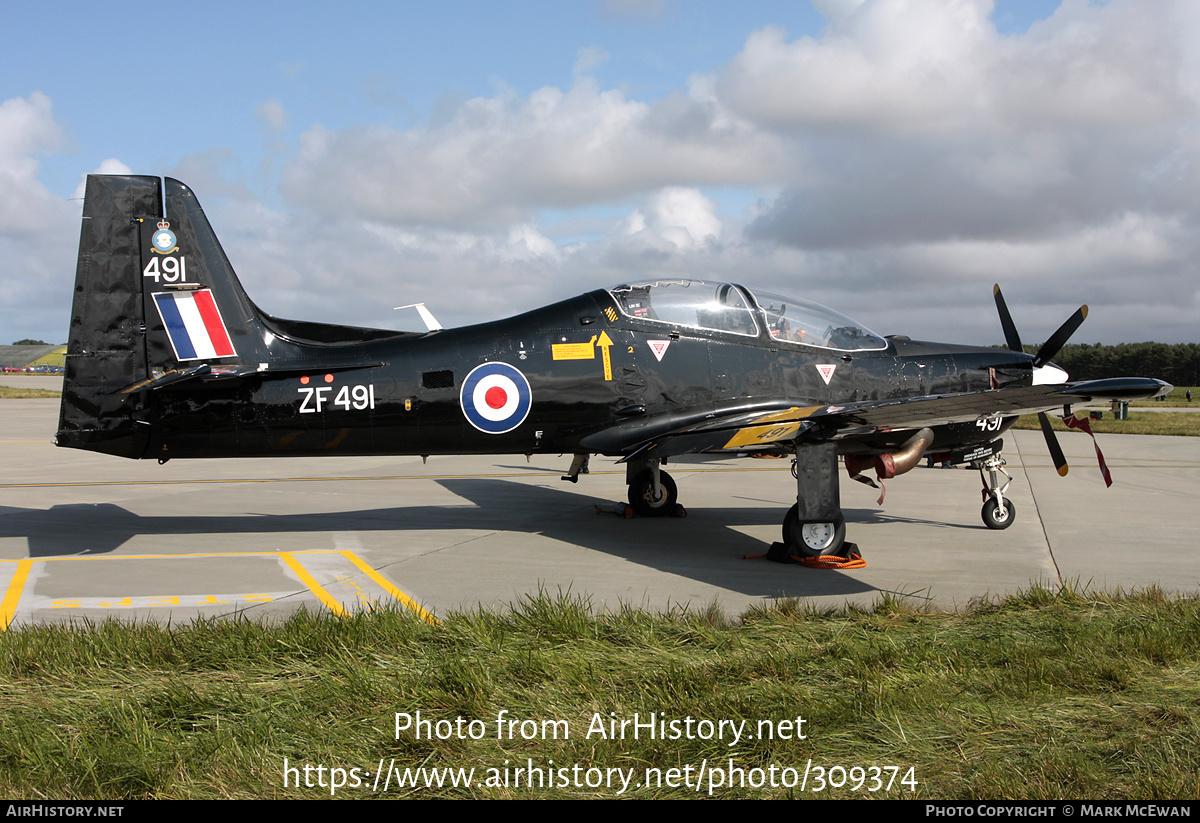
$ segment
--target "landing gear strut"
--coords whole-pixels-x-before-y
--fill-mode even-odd
[[[1008,528],[1015,520],[1015,505],[1003,496],[1012,482],[1012,478],[1004,468],[1006,462],[998,452],[977,464],[983,484],[982,494],[984,501],[981,513],[982,520],[989,529],[1000,530]],[[1002,483],[1000,479],[1001,474],[1004,478]]]
[[[783,524],[783,542],[798,554],[805,556],[838,555],[842,553],[846,532],[845,521],[840,506],[837,447],[832,442],[797,447],[793,473],[797,480],[797,503],[789,509]]]

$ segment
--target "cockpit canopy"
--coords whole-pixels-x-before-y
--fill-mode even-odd
[[[842,314],[810,301],[728,283],[681,279],[648,281],[618,286],[610,290],[619,307],[627,316],[653,322],[711,330],[749,337],[759,337],[765,333],[781,343],[844,351],[881,350],[888,346],[884,339]]]

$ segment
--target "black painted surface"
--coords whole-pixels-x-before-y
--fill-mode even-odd
[[[994,440],[1021,413],[1079,400],[1061,387],[1031,387],[1032,357],[1013,351],[892,339],[880,350],[837,351],[774,340],[762,310],[754,306],[758,334],[750,336],[626,315],[609,291],[597,291],[504,320],[464,328],[412,334],[283,320],[261,313],[245,294],[193,193],[179,181],[144,177],[92,177],[88,183],[58,444],[139,458],[399,454],[569,453],[587,451],[618,455],[649,448],[654,456],[718,449],[759,415],[799,407],[820,407],[789,439],[837,442],[839,452],[882,452],[909,438],[912,427],[935,426],[935,451],[957,449]],[[236,356],[178,361],[152,295],[180,291],[212,293]],[[491,435],[470,424],[463,410],[462,383],[476,366],[504,362],[524,375],[532,395],[528,415],[510,431]],[[186,266],[186,281],[171,283],[143,272],[170,256],[151,250],[150,239],[164,215],[179,243],[172,268]],[[1136,380],[1104,387],[1130,396],[1157,391],[1156,381]],[[1009,415],[1004,421],[978,422],[998,413]],[[828,382],[817,366],[835,368]]]

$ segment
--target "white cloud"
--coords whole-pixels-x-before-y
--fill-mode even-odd
[[[718,74],[721,97],[744,117],[782,129],[850,126],[926,134],[1078,124],[1123,125],[1134,119],[1159,122],[1174,117],[1180,102],[1179,69],[1189,38],[1197,33],[1194,20],[1174,14],[1170,3],[1115,2],[1100,6],[1069,0],[1049,19],[1035,24],[1027,34],[1011,37],[999,36],[989,20],[991,0],[866,0],[854,3],[825,3],[830,28],[820,39],[806,36],[789,41],[783,29],[769,26],[750,35],[743,50]]]
[[[27,98],[13,98],[0,103],[0,236],[16,240],[28,240],[31,236],[45,232],[57,213],[60,203],[38,180],[39,156],[57,150],[63,142],[63,132],[53,118],[50,98],[36,91]]]
[[[668,187],[649,196],[641,206],[628,216],[624,222],[624,231],[630,238],[638,238],[644,242],[662,241],[682,250],[699,249],[720,238],[722,228],[721,223],[715,212],[716,204],[694,189]]]
[[[39,156],[57,151],[63,142],[62,130],[54,119],[50,98],[35,92],[27,98],[12,98],[0,104],[0,284],[0,310],[3,314],[4,333],[15,339],[29,337],[42,338],[57,328],[59,341],[65,340],[68,318],[65,307],[69,305],[70,283],[74,269],[75,245],[79,231],[79,207],[53,195],[38,179]]]
[[[685,87],[654,101],[600,86],[589,74],[608,56],[595,46],[579,49],[573,86],[465,99],[445,95],[425,124],[410,128],[366,124],[337,129],[314,126],[277,152],[282,199],[252,192],[239,179],[236,160],[217,148],[181,159],[173,174],[195,188],[255,301],[279,315],[384,327],[404,321],[390,307],[424,300],[448,326],[504,316],[588,289],[650,275],[730,279],[824,302],[882,331],[984,344],[1001,338],[989,286],[1000,281],[1026,338],[1048,333],[1082,301],[1093,305],[1093,316],[1078,339],[1195,339],[1197,254],[1200,250],[1200,61],[1190,44],[1200,41],[1200,14],[1195,3],[1068,2],[1019,36],[996,32],[985,0],[821,0],[829,27],[817,36],[791,37],[779,27],[756,30],[727,66],[701,66]],[[22,221],[55,226],[58,206],[37,180],[38,158],[63,139],[44,96],[33,95],[0,106],[0,236],[39,250],[30,270],[72,246],[79,227],[21,233]],[[782,193],[741,222],[721,208],[722,191],[761,188]],[[587,228],[589,240],[556,247],[546,211]],[[273,135],[287,129],[287,111],[270,99],[256,113]],[[659,16],[663,4],[637,7]]]
[[[579,49],[576,61],[573,68],[573,72],[577,77],[590,75],[594,69],[605,63],[610,57],[609,53],[598,47],[592,46]]]
[[[822,4],[830,24],[824,36],[788,39],[781,29],[767,28],[750,35],[742,52],[714,78],[719,100],[748,121],[776,132],[800,159],[780,199],[748,229],[750,236],[811,249],[864,249],[965,239],[1044,239],[1109,223],[1128,212],[1169,215],[1185,210],[1191,232],[1196,230],[1199,157],[1196,138],[1199,74],[1189,46],[1200,37],[1200,16],[1180,4],[1115,1],[1101,6],[1068,0],[1050,17],[1017,36],[1000,36],[988,20],[992,4],[983,0],[867,0]]]
[[[1197,102],[1200,62],[1188,56],[1200,16],[1173,5],[1069,3],[1022,35],[1001,36],[990,23],[991,4],[982,0],[821,2],[829,24],[821,36],[790,39],[777,27],[753,32],[732,62],[658,101],[642,102],[581,76],[571,89],[544,88],[525,98],[509,93],[464,102],[438,126],[404,131],[375,127],[309,131],[283,181],[290,204],[306,213],[377,226],[406,240],[388,247],[403,275],[379,273],[408,290],[452,280],[463,295],[487,290],[491,300],[457,299],[455,310],[480,309],[479,319],[531,307],[547,297],[650,275],[732,279],[826,302],[884,331],[982,343],[1000,340],[989,285],[1009,283],[1031,340],[1055,328],[1080,301],[1107,308],[1081,335],[1106,339],[1137,338],[1129,305],[1161,302],[1163,339],[1194,339],[1194,253],[1200,245]],[[634,200],[623,218],[608,220],[603,239],[552,251],[537,220],[538,211]],[[744,226],[721,213],[698,186],[777,186],[783,193]],[[584,50],[576,67],[581,74],[600,56]]]
[[[91,172],[80,175],[79,182],[72,194],[72,200],[80,201],[84,198],[86,189],[86,179],[88,174],[107,175],[125,175],[132,174],[131,168],[117,158],[109,158],[104,160]]]
[[[289,121],[285,106],[277,99],[273,98],[256,105],[255,116],[264,126],[270,135],[277,135],[287,129]]]
[[[380,127],[363,127],[334,132],[317,126],[301,136],[298,154],[283,176],[283,191],[296,205],[308,209],[394,223],[439,225],[451,227],[492,226],[528,221],[537,208],[574,206],[617,199],[669,185],[721,184],[765,180],[787,163],[779,141],[728,115],[709,96],[676,94],[654,105],[631,100],[618,90],[600,90],[593,81],[582,79],[567,92],[547,86],[522,99],[510,94],[466,101],[451,121],[439,127],[401,131]]]

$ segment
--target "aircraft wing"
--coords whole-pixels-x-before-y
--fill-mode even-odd
[[[1051,411],[1076,404],[1100,401],[1145,399],[1167,393],[1173,387],[1161,381],[1143,378],[1123,378],[1056,385],[1016,386],[974,392],[814,406],[751,411],[740,409],[712,413],[704,420],[628,444],[629,456],[664,456],[718,450],[738,450],[796,440],[834,440],[871,435],[877,433],[976,421],[982,417],[1009,416]]]

